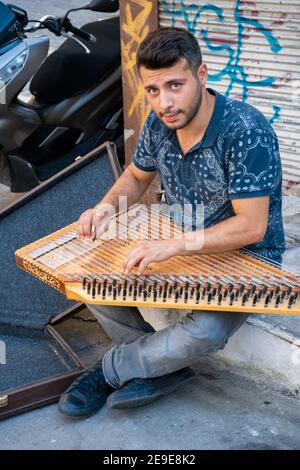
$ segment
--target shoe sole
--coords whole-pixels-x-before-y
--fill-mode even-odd
[[[74,419],[79,418],[77,419],[83,418],[87,418],[98,412],[105,404],[105,400],[102,404],[96,408],[88,412],[80,411],[82,412],[78,411],[76,413],[75,409],[74,412],[70,411],[65,411],[63,408],[63,404],[62,406],[59,401],[58,405],[58,408],[61,414],[62,413],[64,415]]]
[[[97,413],[98,410],[92,412],[88,414],[81,414],[83,415],[73,414],[67,413],[59,409],[60,413],[67,417],[75,421],[75,420],[79,420],[78,421],[82,419],[88,418]]]
[[[183,380],[178,384],[167,387],[165,387],[163,392],[160,392],[156,394],[153,394],[147,397],[135,398],[124,401],[114,402],[113,399],[113,394],[109,396],[106,402],[109,408],[114,409],[118,409],[133,408],[145,405],[157,400],[175,391],[185,384],[191,381],[196,375],[193,375]]]

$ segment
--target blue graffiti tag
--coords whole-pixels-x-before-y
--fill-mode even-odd
[[[237,27],[237,45],[235,49],[231,45],[225,44],[221,44],[215,45],[211,43],[207,30],[203,28],[199,30],[208,50],[219,53],[223,51],[225,56],[228,56],[228,60],[223,69],[213,74],[209,74],[209,80],[213,82],[220,82],[224,76],[230,77],[229,84],[225,94],[229,96],[231,91],[235,84],[242,86],[242,100],[247,101],[249,89],[255,87],[270,87],[276,81],[276,77],[271,76],[260,80],[255,81],[249,80],[245,68],[241,63],[241,57],[244,46],[244,30],[246,26],[250,26],[260,32],[266,39],[273,53],[280,53],[281,47],[276,37],[259,21],[248,18],[240,12],[241,0],[236,0],[233,17]],[[179,1],[179,9],[174,0],[171,7],[169,0],[161,0],[164,12],[171,16],[173,28],[176,24],[176,20],[183,20],[185,27],[189,30],[196,36],[197,32],[196,28],[202,13],[209,11],[214,13],[220,23],[224,23],[223,9],[213,4],[208,3],[201,6],[194,3],[186,5],[184,0]],[[270,120],[271,123],[280,118],[280,114],[281,108],[274,104],[273,109],[274,113]]]

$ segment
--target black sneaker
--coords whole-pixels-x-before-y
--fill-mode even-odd
[[[61,395],[58,406],[60,411],[67,416],[76,417],[87,417],[98,411],[105,403],[108,397],[115,389],[107,383],[104,377],[102,369],[102,362],[98,362],[93,368],[82,374],[79,378],[74,381],[64,394]]]
[[[178,389],[182,385],[190,381],[196,374],[188,367],[186,367],[177,371],[160,377],[145,379],[134,379],[128,382],[125,386],[120,389],[116,390],[108,397],[107,404],[110,408],[118,409],[125,408],[131,408],[136,407],[150,403]]]

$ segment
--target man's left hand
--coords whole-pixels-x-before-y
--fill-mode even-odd
[[[158,262],[166,260],[171,257],[177,255],[177,247],[176,240],[140,240],[136,244],[125,260],[123,266],[125,275],[129,274],[134,266],[138,266],[138,270],[137,274],[140,275],[144,272],[145,267],[152,262]]]

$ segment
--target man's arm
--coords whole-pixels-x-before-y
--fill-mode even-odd
[[[127,196],[127,203],[128,207],[137,202],[146,190],[156,175],[155,171],[151,172],[143,171],[139,169],[132,163],[131,163],[109,191],[99,203],[95,207],[101,206],[104,203],[111,204],[117,211],[119,200],[119,196]]]
[[[127,203],[128,207],[137,202],[148,187],[156,175],[155,171],[151,172],[139,170],[132,162],[100,202],[95,207],[84,212],[80,216],[77,234],[78,238],[94,238],[96,234],[92,232],[92,226],[95,226],[99,224],[103,221],[105,227],[108,218],[113,212],[118,210],[119,200],[119,196],[127,196]],[[99,229],[101,232],[101,227]]]
[[[240,248],[259,241],[263,239],[268,226],[269,196],[243,199],[233,199],[232,203],[235,214],[234,216],[209,228],[187,233],[181,238],[177,239],[154,241],[139,241],[124,262],[124,271],[127,275],[135,265],[138,265],[138,274],[142,274],[145,268],[149,263],[162,261],[177,255],[185,256],[223,252]]]
[[[177,254],[184,255],[199,253],[199,249],[201,254],[205,254],[229,251],[243,247],[260,241],[264,238],[268,225],[269,203],[269,196],[252,198],[236,199],[231,200],[235,214],[234,216],[209,228],[196,232],[186,234],[181,242],[177,246],[178,250]],[[197,237],[201,246],[191,253],[189,249],[185,250],[185,246],[193,237]]]

